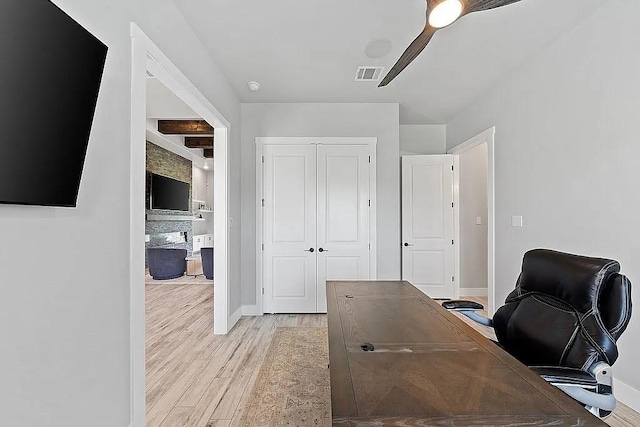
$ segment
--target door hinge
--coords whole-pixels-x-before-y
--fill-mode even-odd
[[[454,241],[452,238],[451,242],[453,242],[450,244],[454,245]]]
[[[453,276],[451,276],[452,283],[453,282],[455,281],[455,277]]]
[[[265,292],[265,290],[263,287],[262,289],[262,293],[264,296]]]
[[[371,156],[368,156],[368,160],[370,164],[371,162]]]
[[[369,242],[368,247],[368,249],[371,250],[371,245]]]
[[[265,205],[265,200],[263,199],[261,199],[261,204],[263,208]]]
[[[454,171],[454,167],[452,164],[451,169],[453,171]]]
[[[265,157],[263,156],[261,156],[261,161],[264,165],[265,161]]]
[[[454,203],[452,201],[451,205],[453,209],[454,206]]]
[[[371,205],[371,201],[369,198],[368,203],[369,208]]]
[[[264,244],[261,244],[261,248],[263,252],[264,250]]]

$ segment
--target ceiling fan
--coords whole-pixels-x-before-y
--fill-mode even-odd
[[[424,29],[420,35],[411,43],[400,58],[380,83],[379,87],[385,86],[389,83],[413,61],[424,49],[438,30],[452,24],[461,17],[471,13],[476,12],[493,9],[511,4],[521,0],[426,0],[427,6],[427,21]]]

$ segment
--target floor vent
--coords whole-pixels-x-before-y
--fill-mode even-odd
[[[356,73],[355,81],[379,81],[382,75],[384,67],[359,66]]]

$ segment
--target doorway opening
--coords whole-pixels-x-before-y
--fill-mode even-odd
[[[213,282],[216,286],[212,312],[202,318],[206,329],[216,334],[226,334],[232,325],[229,318],[228,283],[228,163],[228,139],[230,124],[224,117],[133,22],[131,28],[132,47],[130,205],[130,323],[131,373],[130,384],[131,406],[131,426],[140,427],[145,425],[146,416],[145,297],[146,248],[152,239],[159,239],[169,246],[181,246],[177,250],[187,251],[188,255],[185,259],[172,260],[185,266],[186,273],[197,272],[198,265],[187,266],[191,261],[196,263],[203,246],[213,246]],[[189,119],[210,125],[214,143],[211,161],[194,149],[176,143],[177,136],[169,136],[160,131],[157,121],[150,120],[147,111],[147,103],[150,77],[158,85],[157,89],[178,100],[186,110]],[[152,150],[163,150],[161,156],[173,157],[178,165],[185,160],[189,167],[183,165],[177,176],[167,176],[176,173],[173,168],[154,167],[150,179],[146,157],[150,143]],[[153,190],[146,185],[157,176],[158,181],[173,187],[179,196],[164,201],[167,206],[153,206]],[[147,231],[148,221],[163,222],[176,229]],[[210,242],[196,242],[196,236],[210,236]],[[205,175],[197,178],[201,184],[195,185],[194,175]],[[213,168],[211,179],[207,179],[207,171]],[[184,206],[185,190],[188,195]],[[176,118],[183,118],[176,112]],[[182,226],[174,227],[178,222]]]
[[[454,156],[454,204],[458,208],[454,209],[455,239],[459,244],[455,245],[456,271],[459,293],[469,296],[482,296],[486,293],[488,304],[487,312],[491,317],[495,311],[495,195],[494,142],[495,128],[493,127],[447,151]]]

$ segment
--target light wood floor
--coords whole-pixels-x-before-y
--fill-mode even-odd
[[[194,283],[184,279],[176,282],[148,282],[146,286],[146,316],[147,426],[178,427],[184,426],[201,427],[237,426],[249,394],[253,387],[276,327],[326,326],[326,315],[272,315],[242,318],[227,336],[217,336],[212,334],[213,312],[213,286],[210,282]],[[623,405],[619,405],[617,412],[606,420],[610,425],[624,427],[640,426],[640,415]],[[483,334],[488,331],[474,324]],[[478,300],[486,305],[486,301]]]

